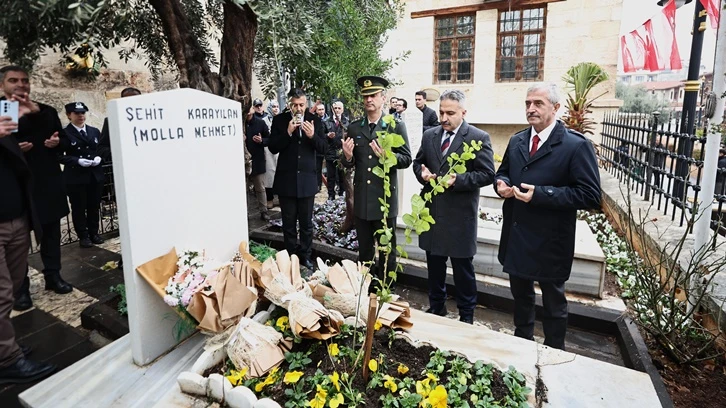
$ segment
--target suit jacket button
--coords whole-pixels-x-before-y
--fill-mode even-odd
[[[524,167],[523,170],[524,172],[528,171],[528,167]]]
[[[552,189],[548,189],[547,192],[550,196],[551,195],[553,194],[553,190]]]
[[[371,170],[371,168],[367,168],[368,172],[372,171]]]
[[[368,179],[367,184],[370,184],[372,182],[369,180]]]
[[[372,155],[370,155],[369,154],[368,159],[372,159]]]

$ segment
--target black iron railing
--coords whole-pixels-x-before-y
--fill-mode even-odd
[[[629,189],[630,193],[639,195],[682,226],[691,216],[702,189],[700,184],[702,179],[704,150],[706,138],[699,130],[696,135],[679,133],[678,121],[674,118],[657,114],[648,115],[611,112],[605,116],[603,123],[602,140],[599,153],[601,161],[608,171]],[[711,220],[711,228],[723,235],[726,231],[726,183],[716,183],[716,190],[712,199],[714,203]],[[716,173],[726,175],[726,168],[719,168]]]
[[[113,168],[111,163],[103,165],[105,180],[102,194],[99,221],[99,234],[105,234],[118,230],[118,219],[114,185]],[[79,239],[74,229],[70,214],[61,220],[61,246],[79,241]],[[33,240],[30,252],[34,253],[39,251],[39,245]]]

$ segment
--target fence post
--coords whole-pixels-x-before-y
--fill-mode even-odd
[[[648,149],[647,150],[647,161],[648,165],[646,171],[646,179],[644,197],[645,202],[650,200],[650,194],[651,186],[650,182],[652,178],[653,174],[654,162],[654,154],[653,150],[656,145],[657,134],[658,120],[660,113],[659,111],[652,112],[651,127],[651,131]]]

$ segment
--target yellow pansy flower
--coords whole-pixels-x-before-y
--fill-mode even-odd
[[[399,374],[404,375],[409,371],[409,369],[406,365],[402,364],[399,364],[397,370]]]
[[[279,318],[278,318],[276,322],[276,326],[282,331],[285,331],[288,327],[289,329],[289,317],[287,316],[283,316]]]
[[[377,319],[374,325],[374,331],[377,331],[381,329],[382,325],[381,321]]]
[[[422,401],[423,406],[427,406],[433,408],[448,408],[447,399],[447,392],[443,385],[439,385],[434,389],[432,390],[426,399]]]
[[[336,371],[331,375],[330,374],[329,378],[335,387],[338,392],[340,391],[339,378],[340,378],[338,372]]]
[[[242,382],[248,371],[248,367],[244,367],[243,369],[238,371],[236,370],[232,370],[230,371],[230,375],[226,376],[226,377],[230,382],[233,386],[236,386]]]
[[[397,390],[397,385],[392,377],[388,375],[383,376],[385,380],[384,384],[384,388],[389,389],[394,394]]]
[[[369,369],[373,372],[376,372],[378,368],[378,364],[376,360],[372,359],[371,359],[368,364]]]
[[[332,408],[338,408],[339,405],[344,403],[345,402],[344,397],[341,393],[337,393],[335,396],[330,399],[329,403],[329,407]]]
[[[334,357],[338,355],[340,351],[339,350],[339,346],[335,343],[333,343],[328,346],[328,351],[330,355],[330,356]]]
[[[286,373],[284,377],[283,382],[287,384],[293,384],[297,383],[303,374],[303,372],[297,371],[291,371]]]
[[[255,386],[255,391],[259,392],[265,387],[268,385],[274,384],[276,382],[278,375],[279,367],[274,367],[270,372],[263,382],[259,383]]]
[[[324,390],[320,385],[316,385],[317,389],[316,395],[313,399],[309,401],[309,404],[311,408],[322,408],[325,406],[327,395],[327,391]]]
[[[431,388],[429,384],[431,380],[429,379],[431,378],[426,378],[426,379],[419,381],[416,382],[416,393],[424,397],[427,397],[430,392]]]

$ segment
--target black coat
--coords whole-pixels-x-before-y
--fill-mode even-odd
[[[425,131],[440,125],[436,112],[432,109],[425,105],[421,110],[423,118],[422,119],[423,131]]]
[[[279,153],[273,188],[280,197],[295,197],[300,198],[316,196],[318,189],[316,171],[316,154],[324,155],[327,148],[326,138],[324,134],[325,129],[318,116],[306,111],[304,115],[304,121],[312,121],[315,129],[313,137],[309,138],[303,133],[301,127],[294,131],[292,136],[287,133],[288,125],[292,118],[292,113],[288,110],[273,117],[268,148],[272,154]]]
[[[4,137],[0,137],[0,149],[5,149],[10,152],[10,156],[12,159],[11,166],[14,170],[19,178],[21,187],[23,189],[24,199],[30,218],[30,225],[35,234],[37,242],[41,240],[42,234],[41,223],[34,206],[34,202],[32,193],[33,189],[32,175],[31,171],[14,135]]]
[[[350,121],[346,116],[342,116],[337,126],[334,117],[332,117],[325,123],[326,127],[326,132],[325,136],[328,143],[328,149],[325,156],[326,160],[338,160],[342,147],[342,140],[344,135],[347,131]],[[329,139],[326,134],[330,132],[334,132],[335,136]]]
[[[354,182],[354,215],[359,218],[370,221],[383,219],[383,214],[379,200],[384,197],[383,184],[383,179],[373,174],[372,169],[379,165],[379,159],[374,153],[369,144],[378,137],[377,132],[386,130],[387,126],[380,118],[372,133],[369,127],[367,117],[353,121],[348,128],[348,137],[353,138],[355,143],[352,160],[348,162],[343,155],[341,159],[342,165],[349,168],[355,167]],[[392,149],[397,159],[397,165],[389,171],[391,194],[387,201],[389,205],[389,217],[397,217],[398,210],[397,170],[409,167],[412,161],[410,148],[405,124],[401,122],[396,122],[394,133],[400,134],[406,142],[403,146]]]
[[[251,176],[262,174],[266,173],[266,167],[264,147],[268,145],[269,141],[270,133],[264,120],[252,114],[251,120],[245,124],[245,131],[246,145],[248,150],[252,157],[252,165]],[[263,138],[261,143],[254,142],[252,137],[258,134]]]
[[[726,180],[726,156],[722,157],[720,157],[717,163],[717,168],[721,170],[721,172],[717,172],[716,181],[718,183],[724,183]],[[721,192],[716,190],[716,194],[720,194]]]
[[[480,188],[492,184],[494,177],[493,152],[489,134],[475,127],[463,122],[452,142],[446,156],[442,156],[441,147],[443,128],[439,126],[424,132],[420,148],[413,162],[413,170],[419,182],[424,185],[422,195],[433,188],[421,178],[422,165],[426,166],[432,173],[442,176],[448,172],[449,165],[446,159],[452,153],[462,154],[463,150],[463,143],[471,144],[472,141],[482,141],[482,147],[477,153],[474,159],[466,162],[466,173],[457,174],[454,185],[435,196],[429,206],[431,214],[435,221],[430,230],[419,235],[419,247],[436,255],[457,258],[468,258],[476,255],[478,218],[478,207],[480,195]]]
[[[591,143],[582,135],[566,128],[558,121],[546,142],[542,144],[533,157],[529,157],[530,127],[516,134],[510,140],[494,180],[502,180],[511,186],[526,183],[535,186],[534,194],[529,204],[514,198],[506,199],[503,206],[503,223],[498,258],[505,272],[517,277],[544,282],[561,282],[569,279],[574,256],[576,221],[576,210],[581,209],[592,209],[600,207],[601,192],[599,175],[595,153]]]
[[[39,112],[25,115],[19,119],[18,132],[14,135],[19,142],[31,142],[34,147],[25,153],[26,160],[33,176],[33,188],[32,192],[36,210],[41,224],[45,224],[57,221],[68,214],[69,210],[60,162],[60,156],[62,152],[61,145],[66,137],[56,110],[52,107],[38,102]],[[44,142],[52,136],[56,131],[61,142],[57,147],[52,149],[45,147]]]
[[[82,137],[73,125],[70,124],[65,128],[66,138],[62,141],[61,146],[64,154],[61,158],[61,161],[64,165],[64,179],[66,184],[90,184],[92,180],[99,182],[103,182],[104,178],[104,172],[102,166],[104,163],[103,158],[100,165],[89,167],[82,167],[77,162],[81,158],[92,160],[101,153],[98,150],[101,133],[99,129],[86,125],[86,138]]]
[[[110,135],[108,123],[108,118],[105,117],[101,132],[101,136],[99,140],[98,153],[100,157],[104,160],[104,163],[108,164],[112,162],[112,158],[110,142]]]

